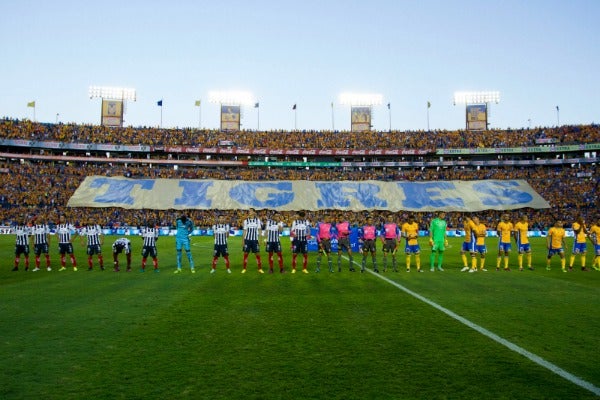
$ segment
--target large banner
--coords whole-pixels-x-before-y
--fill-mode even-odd
[[[490,209],[507,210],[527,207],[536,208],[550,208],[549,204],[524,180],[439,181],[425,182],[398,181],[394,182],[368,181],[273,181],[269,182],[214,180],[136,179],[116,177],[90,176],[85,179],[68,202],[69,207],[116,207],[133,209],[272,209],[283,211],[332,209],[356,211],[371,210],[408,211],[435,211],[439,210],[472,212]]]
[[[108,100],[102,99],[101,121],[101,125],[106,126],[117,127],[121,127],[123,123],[123,100]]]
[[[365,106],[351,106],[351,132],[367,132],[371,130],[371,107]]]
[[[487,130],[487,104],[475,104],[473,105],[466,105],[466,120],[467,130]]]
[[[238,104],[237,106],[231,105],[221,105],[221,130],[227,130],[240,131],[240,124],[241,108]]]

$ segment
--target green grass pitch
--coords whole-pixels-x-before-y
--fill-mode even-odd
[[[75,242],[79,270],[58,272],[59,260],[56,243],[52,245],[52,271],[26,272],[12,272],[15,236],[1,236],[0,241],[0,340],[0,399],[176,399],[439,399],[597,399],[592,392],[580,387],[521,356],[372,274],[348,271],[348,261],[343,259],[343,273],[314,273],[316,254],[309,254],[309,274],[291,274],[288,239],[284,239],[286,274],[257,274],[255,260],[251,255],[247,274],[241,274],[241,239],[229,240],[233,274],[226,274],[222,258],[216,274],[208,274],[212,253],[212,238],[193,237],[193,252],[197,273],[191,274],[184,256],[182,274],[175,274],[174,238],[159,239],[160,273],[147,272],[139,273],[141,238],[133,238],[133,273],[113,272],[110,246],[116,237],[107,237],[104,249],[106,271],[88,270],[83,247]],[[551,271],[545,271],[544,239],[534,239],[534,271],[517,272],[515,251],[511,256],[512,272],[495,272],[495,240],[488,239],[487,273],[460,273],[459,239],[451,239],[445,259],[445,272],[428,272],[429,247],[422,238],[424,273],[388,272],[382,275],[592,384],[600,387],[600,354],[597,343],[600,330],[600,271],[580,272],[578,258],[576,272],[562,273],[556,257]],[[399,265],[403,267],[404,253],[398,252]],[[267,267],[267,256],[262,252],[263,265]],[[593,255],[589,251],[587,263],[590,267]]]

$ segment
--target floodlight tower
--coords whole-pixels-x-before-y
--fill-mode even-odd
[[[466,108],[466,130],[484,130],[488,129],[488,104],[493,103],[498,104],[500,100],[500,92],[496,91],[481,91],[479,92],[455,92],[453,101],[454,105],[459,104],[465,104]]]
[[[353,93],[345,92],[340,94],[339,99],[341,104],[351,106],[351,132],[363,132],[370,131],[372,127],[372,107],[383,103],[383,96],[380,94],[375,94]]]
[[[89,86],[89,99],[100,98],[102,99],[101,117],[101,125],[106,126],[119,127],[123,127],[123,117],[126,111],[126,100],[136,101],[136,90],[132,88],[109,87],[93,86]]]
[[[239,91],[211,91],[209,94],[209,102],[219,104],[220,106],[220,129],[224,131],[239,131],[241,126],[241,107],[255,104],[253,95],[249,92]]]

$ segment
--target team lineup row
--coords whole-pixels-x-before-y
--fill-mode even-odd
[[[396,255],[401,240],[405,239],[405,268],[410,273],[413,257],[417,272],[422,272],[419,241],[419,226],[412,215],[401,226],[394,222],[394,215],[390,214],[386,222],[378,229],[368,216],[365,225],[358,229],[359,246],[362,257],[360,270],[364,273],[370,255],[373,272],[380,272],[376,255],[378,238],[382,242],[383,259],[382,268],[384,272],[388,270],[388,257],[393,271],[399,271]],[[269,272],[274,271],[274,254],[278,259],[279,272],[285,273],[280,236],[284,225],[281,215],[275,214],[263,224],[251,208],[243,224],[243,274],[247,271],[249,253],[254,253],[259,273],[264,273],[259,244],[261,236],[268,254]],[[62,215],[56,227],[61,266],[59,271],[66,270],[66,259],[68,255],[73,269],[77,271],[77,264],[74,254],[72,232],[77,232],[86,248],[88,270],[93,270],[93,256],[97,255],[99,267],[104,270],[104,262],[101,249],[104,242],[101,226],[91,223],[76,230]],[[350,243],[351,225],[348,221],[333,222],[326,216],[316,226],[316,238],[318,249],[315,272],[320,272],[322,262],[325,257],[329,272],[334,272],[331,239],[337,239],[337,271],[342,271],[342,254],[347,254],[350,271],[355,272],[352,247]],[[531,249],[528,237],[529,225],[528,217],[524,215],[514,225],[505,213],[496,228],[499,240],[495,269],[509,271],[509,256],[513,237],[518,250],[518,267],[522,272],[525,257],[528,270],[533,270]],[[13,271],[19,271],[20,256],[24,256],[25,270],[29,269],[29,242],[31,237],[34,245],[35,263],[34,272],[41,269],[41,255],[45,256],[46,270],[51,271],[49,249],[51,235],[49,225],[40,220],[30,227],[25,221],[12,229],[16,235],[15,257]],[[464,226],[465,236],[461,251],[464,272],[487,271],[485,263],[487,227],[474,215],[465,219]],[[580,256],[581,270],[587,271],[586,263],[587,243],[588,238],[594,247],[593,269],[600,271],[600,220],[588,229],[581,216],[572,224],[575,235],[568,269],[573,270],[576,256]],[[302,273],[308,273],[308,241],[311,237],[311,223],[305,217],[305,212],[299,211],[291,225],[292,253],[291,273],[297,273],[297,255],[302,255]],[[431,222],[429,228],[429,243],[431,250],[428,269],[443,271],[444,253],[448,245],[445,212],[440,212]],[[175,221],[176,233],[177,274],[182,271],[182,258],[185,251],[191,272],[196,273],[189,240],[195,224],[183,214]],[[227,272],[231,273],[228,244],[231,227],[226,221],[224,216],[220,216],[213,228],[214,246],[211,273],[215,272],[220,256],[224,259]],[[546,268],[550,269],[552,256],[559,255],[562,271],[567,272],[565,252],[565,231],[562,221],[556,221],[554,226],[548,230],[546,241],[548,251]],[[158,254],[156,244],[160,231],[151,220],[139,232],[143,239],[141,271],[145,271],[148,257],[152,258],[154,272],[158,272]],[[127,271],[131,271],[131,240],[119,237],[112,245],[113,262],[115,271],[120,271],[119,254],[125,254],[127,262]]]

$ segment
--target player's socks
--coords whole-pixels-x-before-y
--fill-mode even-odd
[[[155,270],[158,269],[158,260],[157,258],[153,258],[153,266]]]
[[[182,254],[181,250],[177,250],[176,260],[177,262],[177,269],[181,269]]]
[[[247,267],[247,265],[248,253],[244,253],[243,258],[243,269],[246,269]]]
[[[281,252],[277,253],[278,257],[279,265],[280,269],[283,269],[283,256]]]
[[[523,254],[518,254],[518,263],[519,269],[523,269]]]
[[[499,269],[501,264],[501,257],[499,257],[501,256],[497,257],[496,268]]]
[[[410,270],[411,264],[411,255],[407,255],[406,258],[406,269],[409,270]]]
[[[443,264],[444,254],[443,252],[440,252],[438,256],[438,269],[442,269]]]
[[[477,268],[477,261],[476,257],[472,257],[471,262],[471,269],[476,270]]]
[[[434,262],[435,264],[435,252],[432,251],[432,252],[430,256],[430,269],[433,270],[435,265]]]
[[[65,267],[66,265],[66,259],[65,255],[61,255],[60,258],[60,263],[62,267]]]
[[[531,268],[532,266],[532,253],[527,253],[527,259],[528,267]]]
[[[581,257],[581,267],[584,268],[585,268],[586,264],[586,258],[585,254],[583,254],[579,257]]]
[[[563,259],[561,259],[561,266],[563,270],[565,269],[566,265],[566,261],[563,257]]]
[[[416,259],[416,263],[417,271],[420,271],[421,268],[420,255],[416,254],[418,255],[415,255]]]
[[[575,255],[571,255],[569,261],[569,268],[572,268],[574,264],[575,259]]]
[[[509,260],[508,256],[505,256],[504,259],[504,268],[506,271],[509,267]]]
[[[230,261],[228,256],[224,256],[225,261],[226,265],[226,268],[229,269],[230,267]]]
[[[258,269],[262,269],[262,263],[261,258],[258,252],[256,255],[256,258]]]
[[[76,264],[76,260],[73,254],[70,255],[70,260],[74,268],[75,266],[76,268],[77,262]]]
[[[466,254],[462,253],[464,254],[461,254],[461,258],[463,262],[464,267],[467,268],[468,268],[468,263]]]

